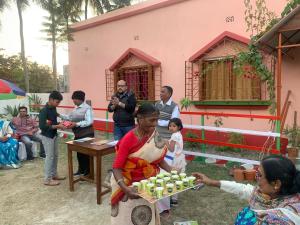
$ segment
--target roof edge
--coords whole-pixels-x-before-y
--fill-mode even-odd
[[[132,54],[144,61],[152,65],[153,66],[158,66],[162,63],[161,62],[153,57],[138,49],[134,48],[129,48],[109,67],[109,70],[112,71],[116,68],[119,64],[128,54]]]
[[[79,31],[104,24],[123,19],[133,16],[141,14],[161,8],[167,7],[176,4],[183,2],[188,0],[156,0],[151,2],[148,2],[148,1],[134,5],[126,7],[101,15],[91,18],[87,20],[76,23],[71,25],[72,31],[73,33]]]
[[[233,40],[237,41],[246,45],[247,45],[250,43],[250,39],[229,31],[225,31],[211,41],[202,48],[192,55],[189,59],[190,62],[192,62],[203,56],[205,53],[210,51],[210,49],[216,45],[225,38],[229,38]]]
[[[277,33],[279,29],[287,23],[288,23],[290,19],[294,17],[299,11],[300,13],[300,5],[299,5],[288,14],[284,17],[282,18],[268,31],[254,43],[256,46],[263,45],[267,45],[266,43]],[[268,47],[270,47],[269,45]]]

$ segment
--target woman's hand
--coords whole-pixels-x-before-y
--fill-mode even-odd
[[[201,183],[203,183],[209,186],[220,187],[220,183],[219,181],[208,178],[207,176],[201,173],[192,173],[192,175],[196,177],[196,182]]]
[[[9,138],[7,136],[3,136],[5,137],[0,138],[1,143],[2,142],[6,142]]]
[[[136,191],[137,190],[133,187],[127,187],[125,188],[127,189],[123,190],[126,195],[131,199],[136,199],[140,198],[140,197]]]

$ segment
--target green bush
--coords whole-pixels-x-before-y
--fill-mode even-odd
[[[7,105],[4,109],[8,115],[14,117],[18,116],[19,111],[19,107],[22,105],[20,103],[18,106],[14,105],[14,106]]]
[[[228,142],[232,144],[242,144],[244,143],[244,139],[243,135],[239,133],[231,132],[229,135],[229,137]],[[228,146],[221,146],[217,148],[219,152],[220,151],[223,152],[227,151],[236,152],[241,152],[241,148],[235,148]]]
[[[186,141],[184,144],[185,144],[185,147],[193,150],[198,148],[199,150],[201,145],[201,144],[197,142]],[[198,135],[190,131],[188,131],[185,136],[188,138],[192,138],[197,139],[200,137]]]

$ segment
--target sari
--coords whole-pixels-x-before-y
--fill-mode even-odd
[[[0,141],[0,167],[2,166],[6,167],[15,168],[19,168],[18,151],[18,149],[19,145],[17,140],[13,138],[12,139],[13,131],[11,127],[10,126],[10,122],[1,120],[0,123],[0,137],[2,138],[6,136],[7,138],[8,136],[8,140],[4,142]]]
[[[116,146],[116,158],[118,158],[118,154],[122,154],[122,151],[129,151],[129,153],[122,169],[123,170],[122,174],[126,185],[130,186],[133,182],[137,182],[150,177],[155,176],[159,173],[160,170],[158,164],[164,159],[167,149],[163,141],[156,131],[148,138],[138,140],[135,134],[136,130],[132,130],[126,134]],[[111,179],[112,194],[111,199],[111,225],[118,225],[124,224],[129,225],[159,225],[160,221],[159,214],[154,204],[151,204],[142,198],[138,199],[129,199],[127,195],[122,190],[117,183],[113,175]],[[122,142],[128,142],[128,146],[122,146]]]
[[[238,225],[265,225],[269,224],[284,225],[295,225],[300,224],[300,194],[296,194],[288,196],[280,196],[275,199],[271,199],[267,198],[264,194],[260,193],[256,187],[250,197],[249,204],[250,206],[243,209],[237,216],[235,224]]]

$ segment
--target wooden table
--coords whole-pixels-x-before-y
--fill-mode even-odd
[[[87,181],[92,183],[96,183],[97,200],[97,204],[101,204],[101,196],[102,196],[110,192],[110,189],[107,189],[102,192],[101,178],[102,180],[101,171],[102,157],[106,155],[111,154],[115,152],[115,147],[110,145],[105,144],[99,145],[92,144],[93,142],[100,141],[100,139],[94,139],[89,141],[83,142],[70,141],[66,143],[68,148],[68,157],[69,179],[69,188],[72,193],[74,190],[74,184],[79,181]],[[90,173],[89,177],[81,176],[74,180],[73,171],[73,164],[72,155],[73,151],[82,153],[90,156]],[[96,159],[96,173],[94,177],[94,156]]]

